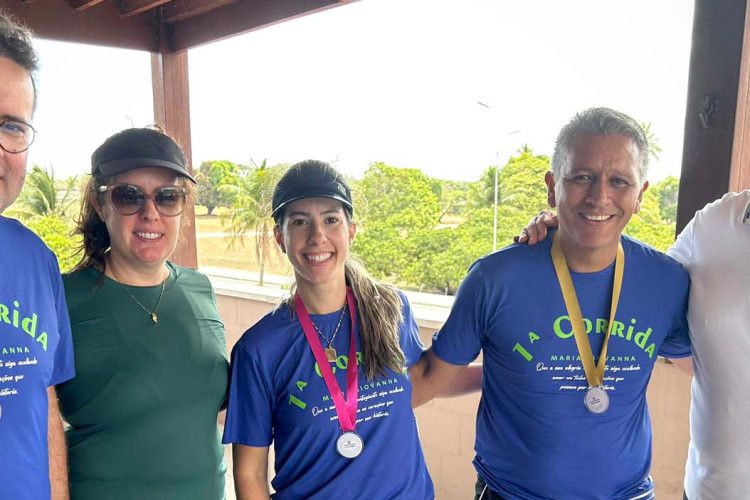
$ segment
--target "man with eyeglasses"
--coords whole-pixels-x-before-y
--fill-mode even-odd
[[[56,258],[41,240],[19,222],[0,215],[0,441],[3,452],[0,461],[0,497],[11,499],[68,499],[67,465],[63,430],[54,386],[75,376],[70,327],[61,278]],[[37,58],[28,30],[0,14],[0,214],[16,200],[23,186],[26,172],[27,152],[35,137],[35,131],[31,124],[36,98],[34,75],[37,69]]]

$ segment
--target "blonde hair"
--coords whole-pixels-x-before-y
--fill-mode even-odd
[[[402,310],[403,306],[402,301],[395,287],[378,281],[372,278],[360,261],[353,257],[349,257],[345,265],[345,273],[347,282],[351,287],[355,297],[359,322],[365,375],[369,379],[386,375],[386,367],[398,373],[402,373],[406,365],[406,360],[399,343],[399,331],[404,321]]]

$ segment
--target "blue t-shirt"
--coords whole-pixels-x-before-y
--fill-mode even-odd
[[[651,428],[646,399],[646,389],[657,354],[677,358],[691,354],[685,314],[690,280],[679,264],[663,254],[635,240],[622,236],[625,257],[624,276],[619,304],[608,348],[604,384],[610,398],[609,410],[596,416],[584,408],[584,394],[588,386],[551,257],[551,236],[537,246],[512,245],[477,261],[460,287],[449,318],[433,341],[434,352],[444,361],[459,365],[470,363],[482,349],[484,368],[483,389],[477,420],[475,468],[491,489],[507,499],[598,499],[615,500],[652,497],[653,484],[649,474],[651,462]],[[597,361],[609,321],[614,264],[599,272],[571,274],[591,345]]]
[[[39,238],[17,221],[0,216],[0,253],[2,260],[0,267],[0,441],[3,451],[0,461],[0,498],[37,500],[50,497],[47,436],[48,424],[48,407],[47,388],[74,377],[73,354],[70,327],[61,278],[55,256]]]
[[[416,421],[411,406],[411,386],[406,374],[389,371],[385,377],[374,380],[366,379],[359,364],[358,408],[356,430],[364,442],[364,449],[358,457],[350,459],[339,456],[334,445],[341,432],[334,405],[297,318],[291,316],[288,307],[283,306],[267,315],[245,333],[233,350],[231,380],[223,443],[235,443],[262,448],[274,444],[276,473],[272,483],[275,499],[297,499],[364,498],[381,500],[396,499],[433,499],[434,492],[419,442]],[[400,334],[400,345],[409,366],[418,360],[424,348],[418,336],[418,329],[406,300],[402,294],[404,321]],[[333,344],[338,354],[334,375],[346,395],[346,371],[350,338],[350,317],[346,314]],[[313,322],[329,339],[336,327],[340,312],[310,316]],[[356,332],[357,356],[361,357],[358,326]]]

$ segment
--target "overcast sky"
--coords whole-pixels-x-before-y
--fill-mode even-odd
[[[314,158],[335,162],[344,171],[359,177],[371,162],[382,161],[397,167],[415,167],[436,178],[475,181],[498,154],[503,160],[525,143],[537,153],[550,155],[556,132],[575,112],[587,107],[603,105],[623,110],[642,122],[650,122],[664,152],[651,168],[651,180],[680,174],[693,4],[685,0],[523,0],[361,0],[190,51],[189,57],[193,163],[224,158],[243,163],[267,159],[270,164]],[[43,41],[39,109],[34,123],[40,131],[30,161],[54,165],[58,177],[87,172],[90,153],[107,136],[132,124],[140,126],[153,122],[149,54]]]

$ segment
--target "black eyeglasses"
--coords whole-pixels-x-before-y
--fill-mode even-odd
[[[31,125],[15,120],[5,120],[0,123],[0,148],[5,151],[12,154],[21,153],[27,150],[34,141],[36,131]]]
[[[171,185],[158,188],[153,195],[148,195],[138,186],[127,184],[114,184],[99,187],[99,193],[111,192],[110,197],[111,203],[116,212],[122,215],[133,215],[140,211],[145,204],[147,200],[153,200],[157,210],[162,215],[171,217],[181,214],[185,207],[188,191],[185,187]]]

